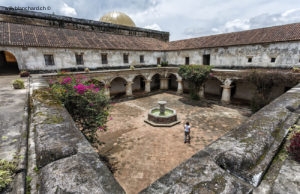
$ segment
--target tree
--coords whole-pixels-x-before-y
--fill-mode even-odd
[[[201,65],[182,65],[184,66],[180,66],[178,73],[181,77],[189,82],[189,86],[191,98],[194,99],[199,99],[199,93],[201,86],[208,77],[210,73],[212,68],[211,66]]]

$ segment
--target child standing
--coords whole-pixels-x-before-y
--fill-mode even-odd
[[[184,132],[185,134],[184,143],[190,143],[190,127],[189,122],[186,122],[185,126],[184,124]]]

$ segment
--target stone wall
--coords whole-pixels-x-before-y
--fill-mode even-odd
[[[128,68],[132,65],[137,67],[140,66],[151,66],[156,65],[158,57],[163,57],[165,53],[161,52],[137,51],[106,50],[79,49],[43,48],[30,48],[12,47],[0,46],[0,51],[9,51],[16,57],[18,64],[19,69],[24,69],[34,71],[53,71],[61,69],[82,69],[86,68],[95,69],[107,68],[105,69],[114,68]],[[46,66],[44,56],[46,54],[53,55],[55,65]],[[77,65],[76,63],[75,54],[83,54],[84,65]],[[102,53],[106,53],[108,62],[107,64],[102,64],[101,55]],[[129,54],[129,63],[123,63],[123,54]],[[144,55],[144,63],[140,63],[140,55]]]
[[[32,105],[29,147],[29,165],[28,176],[32,179],[29,183],[30,193],[83,193],[87,194],[92,193],[121,193],[126,193],[113,176],[106,166],[100,159],[98,155],[76,126],[74,122],[64,107],[51,95],[47,89],[39,89],[33,91],[32,98]]]
[[[191,158],[174,169],[153,183],[147,188],[142,191],[143,194],[150,193],[252,193],[254,189],[259,191],[260,183],[277,153],[285,139],[289,128],[299,120],[300,102],[300,84],[299,84],[278,98],[249,118],[249,120],[236,129],[231,131],[208,146],[203,150],[197,153]],[[280,172],[273,176],[277,177],[268,185],[268,189],[274,193],[280,193],[286,188],[293,193],[298,193],[300,190],[293,177],[300,170],[299,166],[288,160],[281,168]],[[298,170],[297,172],[290,173],[291,169]],[[285,183],[286,185],[281,184],[277,185],[280,181]],[[261,193],[266,187],[264,188],[257,193]]]

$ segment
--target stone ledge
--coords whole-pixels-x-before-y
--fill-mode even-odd
[[[32,103],[33,106],[31,127],[34,134],[35,153],[30,154],[36,154],[36,167],[38,171],[35,184],[40,186],[31,185],[31,189],[36,189],[30,192],[34,193],[125,193],[125,192],[102,161],[100,160],[98,155],[76,126],[74,122],[64,107],[58,102],[54,100],[53,96],[45,89],[38,91],[43,91],[40,96],[32,95],[33,100]]]
[[[252,189],[252,186],[239,180],[222,169],[212,161],[209,154],[204,151],[200,151],[188,160],[177,167],[173,170],[162,177],[153,183],[147,188],[140,192],[140,194],[161,193],[251,193]]]
[[[300,104],[300,91],[295,88],[300,88],[300,84],[291,89],[299,92],[287,92],[250,117],[250,119],[237,129],[231,131],[227,134],[216,141],[206,148],[206,150],[211,156],[214,161],[222,168],[229,171],[234,175],[246,181],[254,186],[258,186],[262,178],[285,138],[288,132],[288,128],[297,122],[299,114],[289,111],[286,107],[292,107],[296,109]]]
[[[281,168],[276,180],[275,180],[273,189],[272,190],[270,193],[300,193],[300,186],[299,188],[300,178],[299,174],[300,170],[300,165],[298,162],[288,159],[287,159]]]

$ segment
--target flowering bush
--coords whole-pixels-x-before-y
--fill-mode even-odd
[[[52,83],[51,88],[52,92],[60,99],[75,121],[81,125],[82,131],[89,140],[94,143],[96,140],[95,135],[96,129],[107,130],[105,125],[107,121],[109,105],[109,99],[104,93],[103,89],[98,86],[92,82],[87,80],[85,76],[78,76],[72,77],[69,76],[61,78],[58,82]]]
[[[290,142],[288,146],[287,145],[287,150],[291,156],[293,158],[297,161],[300,162],[300,127],[299,125],[295,125],[295,127],[294,125],[295,131],[293,131],[289,137]]]

